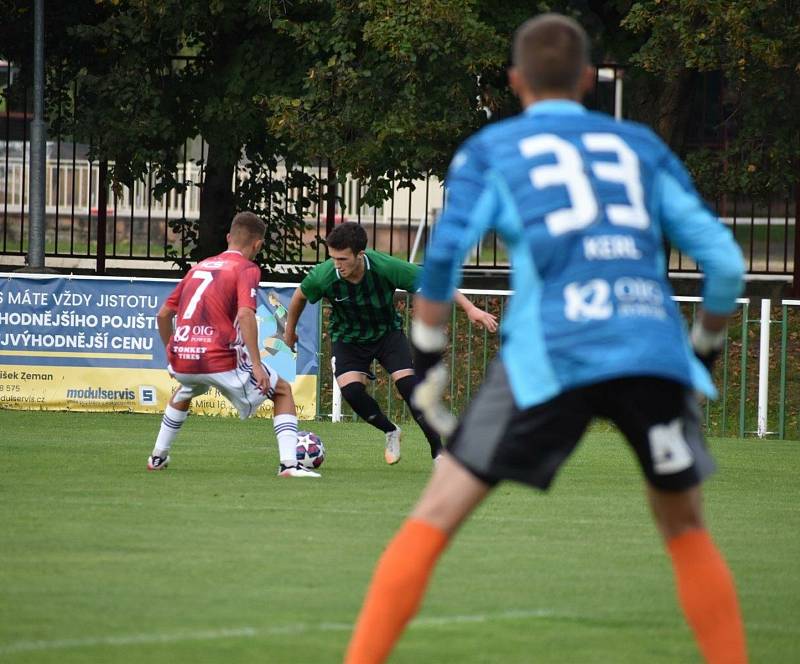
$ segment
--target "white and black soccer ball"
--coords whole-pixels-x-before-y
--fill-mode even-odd
[[[298,438],[296,448],[296,456],[298,463],[309,469],[315,469],[320,467],[325,459],[325,449],[322,441],[317,435],[312,432],[304,431],[298,431]]]

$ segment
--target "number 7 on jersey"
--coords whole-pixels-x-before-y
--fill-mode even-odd
[[[194,313],[205,290],[206,290],[213,280],[213,273],[208,271],[201,270],[197,270],[192,273],[192,278],[202,280],[202,283],[197,287],[190,300],[182,316],[182,319],[190,319]]]

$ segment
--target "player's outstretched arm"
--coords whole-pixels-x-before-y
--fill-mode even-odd
[[[253,367],[253,376],[257,383],[258,388],[262,393],[266,393],[269,387],[269,380],[260,358],[260,351],[258,345],[258,328],[254,310],[248,307],[240,307],[238,311],[237,318],[242,338]]]
[[[660,210],[664,232],[673,244],[696,261],[704,272],[703,299],[702,310],[694,323],[691,334],[691,343],[697,357],[710,370],[721,351],[726,337],[725,326],[728,316],[735,309],[736,299],[743,287],[744,263],[740,249],[729,229],[710,213],[692,187],[686,184],[688,176],[677,160],[672,160],[672,173],[661,171],[658,176],[656,191],[660,197]],[[676,174],[686,181],[682,186]]]
[[[735,308],[736,299],[743,289],[744,262],[741,251],[732,234],[706,207],[688,180],[688,176],[680,163],[675,160],[671,162],[672,171],[659,171],[656,181],[655,190],[658,200],[663,231],[672,244],[697,262],[704,274],[703,295],[703,308],[708,312],[720,315],[729,315]],[[677,176],[681,176],[684,182],[680,182]]]
[[[299,319],[307,303],[307,299],[299,286],[295,291],[289,304],[284,334],[284,341],[290,349],[295,350],[297,341],[296,326]]]
[[[160,337],[165,348],[168,348],[170,338],[173,332],[173,321],[176,311],[164,304],[160,309],[156,316],[157,322],[157,326]]]
[[[492,314],[478,307],[473,303],[463,294],[457,290],[453,298],[455,303],[464,310],[471,322],[486,329],[490,332],[496,332],[498,326],[496,317]]]

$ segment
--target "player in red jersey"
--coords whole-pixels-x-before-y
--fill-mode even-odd
[[[191,399],[215,387],[236,407],[242,420],[250,417],[266,399],[274,402],[274,426],[280,453],[279,477],[321,477],[318,473],[305,469],[296,460],[297,417],[290,385],[260,361],[255,313],[260,270],[252,260],[263,246],[266,224],[251,212],[241,212],[234,217],[228,236],[228,248],[225,252],[201,261],[183,278],[157,314],[158,329],[166,349],[170,373],[180,384],[166,408],[154,448],[147,465],[149,471],[167,468],[171,445],[187,416]]]

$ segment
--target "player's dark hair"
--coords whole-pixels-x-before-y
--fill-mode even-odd
[[[558,13],[546,13],[527,21],[520,26],[515,33],[513,44],[513,63],[533,92],[545,92],[572,93],[577,87],[580,79],[589,61],[590,42],[584,29],[574,20]]]
[[[367,234],[362,226],[354,222],[344,222],[335,227],[333,231],[327,235],[326,240],[327,246],[336,250],[351,249],[354,255],[366,249],[367,245]]]
[[[263,238],[266,231],[266,225],[264,221],[254,213],[248,211],[244,211],[235,215],[231,223],[230,232],[233,237],[245,239],[248,241]]]

